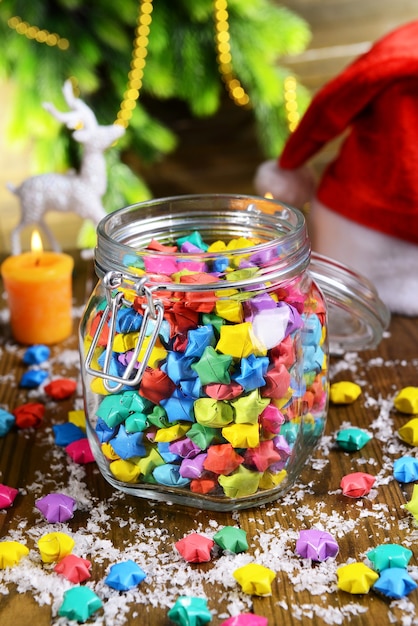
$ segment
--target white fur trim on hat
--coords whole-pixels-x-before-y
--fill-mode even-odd
[[[306,203],[312,199],[316,185],[315,177],[311,169],[306,165],[296,169],[290,170],[286,170],[279,167],[277,160],[268,160],[263,163],[257,168],[254,180],[254,185],[258,194],[263,196],[267,193],[271,193],[274,198],[297,208],[302,208]]]

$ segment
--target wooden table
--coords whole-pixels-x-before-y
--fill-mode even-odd
[[[412,485],[399,484],[392,475],[393,460],[404,454],[416,454],[416,450],[400,443],[396,430],[410,418],[393,410],[393,397],[400,388],[417,384],[418,350],[418,320],[394,316],[388,331],[377,350],[353,354],[331,361],[332,380],[353,380],[362,386],[362,396],[352,405],[330,407],[325,437],[313,460],[304,470],[299,483],[284,499],[261,508],[231,513],[213,513],[166,504],[154,504],[114,491],[104,480],[94,464],[76,465],[55,442],[51,424],[67,422],[69,411],[82,406],[81,387],[71,400],[51,401],[39,390],[20,389],[19,382],[27,367],[22,362],[24,347],[15,345],[10,337],[5,299],[2,303],[0,359],[0,407],[10,411],[29,400],[46,403],[45,422],[36,430],[13,430],[0,440],[0,482],[21,490],[12,507],[0,513],[0,538],[20,540],[30,548],[30,555],[11,569],[0,571],[0,625],[5,626],[64,624],[56,617],[65,590],[73,585],[42,564],[36,541],[47,532],[60,529],[76,539],[75,553],[92,561],[91,585],[103,602],[103,608],[90,618],[89,623],[112,625],[125,624],[160,626],[171,624],[166,614],[179,595],[206,596],[213,624],[217,626],[232,613],[251,612],[267,617],[269,625],[386,624],[417,623],[418,590],[400,601],[390,600],[372,591],[363,595],[352,595],[337,588],[336,568],[355,560],[367,563],[366,552],[385,542],[399,543],[413,550],[409,573],[418,580],[416,534],[413,516],[401,506],[410,499]],[[187,565],[173,547],[173,543],[192,531],[212,534],[225,525],[234,525],[246,530],[250,549],[241,555],[217,555],[207,564]],[[74,288],[74,335],[53,349],[48,364],[51,377],[78,377],[76,326],[83,306],[95,282],[92,262],[75,257]],[[293,551],[300,530],[315,526],[328,531],[337,539],[340,549],[336,559],[319,564],[301,561]],[[231,574],[247,561],[266,565],[276,572],[270,597],[244,595]],[[79,500],[74,517],[67,524],[48,524],[35,507],[35,499],[54,491],[63,491]],[[103,583],[111,564],[131,557],[147,572],[147,577],[136,590],[118,593]],[[349,424],[365,428],[374,436],[360,452],[346,453],[335,447],[334,435],[341,426]],[[342,476],[353,471],[367,472],[378,477],[370,495],[361,499],[344,498],[339,487]]]

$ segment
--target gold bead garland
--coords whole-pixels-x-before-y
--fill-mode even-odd
[[[294,76],[289,76],[285,77],[284,84],[284,92],[285,106],[287,121],[290,132],[293,132],[296,128],[298,124],[300,119],[300,115],[298,111],[297,99],[297,95],[296,91],[297,87],[297,82]]]
[[[8,26],[19,34],[25,36],[29,39],[35,40],[39,43],[44,43],[50,47],[56,46],[62,50],[67,50],[69,47],[69,41],[65,38],[61,38],[57,33],[52,33],[45,29],[41,29],[24,21],[20,17],[16,16],[8,19]]]
[[[149,31],[152,20],[153,0],[141,0],[138,15],[130,67],[132,67],[128,75],[128,84],[123,97],[115,123],[127,128],[140,93],[146,61]]]
[[[127,128],[140,93],[146,60],[150,29],[152,21],[153,0],[140,0],[139,10],[136,27],[128,82],[115,123]],[[233,73],[230,41],[228,5],[227,0],[214,0],[215,40],[218,66],[222,79],[231,98],[238,106],[246,106],[250,105],[250,99],[240,82]],[[68,40],[46,30],[29,24],[16,15],[8,20],[8,26],[13,29],[19,34],[36,41],[51,46],[56,46],[62,50],[67,50],[70,44]],[[292,76],[287,76],[284,82],[284,94],[286,114],[288,126],[291,133],[296,127],[300,118],[297,108],[296,90],[298,81]]]
[[[238,79],[234,76],[232,68],[232,59],[230,43],[229,25],[228,18],[229,18],[227,0],[214,0],[214,14],[216,34],[215,37],[218,67],[223,80],[230,96],[237,105],[242,106],[248,106],[251,100]]]

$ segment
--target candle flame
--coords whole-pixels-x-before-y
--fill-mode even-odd
[[[32,233],[31,238],[31,251],[34,252],[42,252],[43,250],[42,240],[40,234],[38,230],[34,230]]]

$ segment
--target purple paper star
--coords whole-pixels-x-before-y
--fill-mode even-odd
[[[334,557],[338,554],[339,548],[337,543],[330,533],[313,528],[308,530],[301,530],[296,545],[296,553],[302,558],[307,558],[316,561],[321,562]]]
[[[44,516],[48,522],[52,523],[59,522],[65,522],[72,518],[76,506],[76,502],[73,498],[61,493],[52,493],[35,501],[35,506]]]

